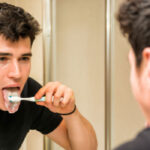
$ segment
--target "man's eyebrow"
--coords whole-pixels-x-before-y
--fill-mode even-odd
[[[0,52],[0,56],[12,56],[12,54],[10,53],[6,53]]]
[[[14,54],[10,53],[0,52],[0,56],[12,56]],[[32,54],[33,53],[25,53],[20,56],[30,56],[31,58]]]
[[[31,58],[32,54],[33,53],[24,53],[26,54],[22,54],[22,56],[30,56]]]

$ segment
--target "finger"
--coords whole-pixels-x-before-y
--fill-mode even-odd
[[[54,99],[53,104],[56,108],[57,107],[60,105],[60,101],[64,95],[64,89],[65,87],[64,86],[60,86],[57,90],[55,94],[54,95]]]
[[[68,88],[69,89],[65,89],[67,90],[65,91],[63,100],[61,102],[61,106],[64,107],[70,103],[71,103],[71,102],[73,98],[73,91],[72,90]]]
[[[46,104],[43,102],[39,101],[35,103],[38,105],[45,106],[46,108]]]
[[[50,106],[51,104],[52,106],[52,97],[53,97],[52,93],[48,92],[47,94],[46,92],[46,100],[45,101],[46,105]]]

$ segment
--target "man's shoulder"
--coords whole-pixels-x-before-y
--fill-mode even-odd
[[[41,86],[39,82],[34,79],[30,77],[29,76],[26,83],[31,84],[40,85]]]
[[[142,150],[140,149],[145,150],[150,150],[150,128],[147,128],[143,130],[136,136],[136,138],[130,141],[125,143],[126,144],[123,144],[114,150]]]

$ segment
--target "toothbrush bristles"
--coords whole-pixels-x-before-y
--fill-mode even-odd
[[[18,96],[9,96],[8,99],[10,102],[17,102],[21,101],[21,98]]]

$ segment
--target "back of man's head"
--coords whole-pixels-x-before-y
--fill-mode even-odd
[[[31,45],[32,44],[34,40],[36,35],[40,32],[39,23],[28,13],[24,11],[25,10],[21,8],[10,4],[4,3],[0,3],[0,35],[2,35],[7,39],[13,41],[11,42],[18,41],[20,37],[23,38],[29,37],[31,41]]]
[[[121,6],[118,13],[117,18],[120,24],[121,29],[124,35],[128,35],[127,36],[132,47],[136,56],[137,67],[138,66],[140,66],[142,59],[142,52],[144,48],[149,47],[150,47],[150,0],[126,0]]]

